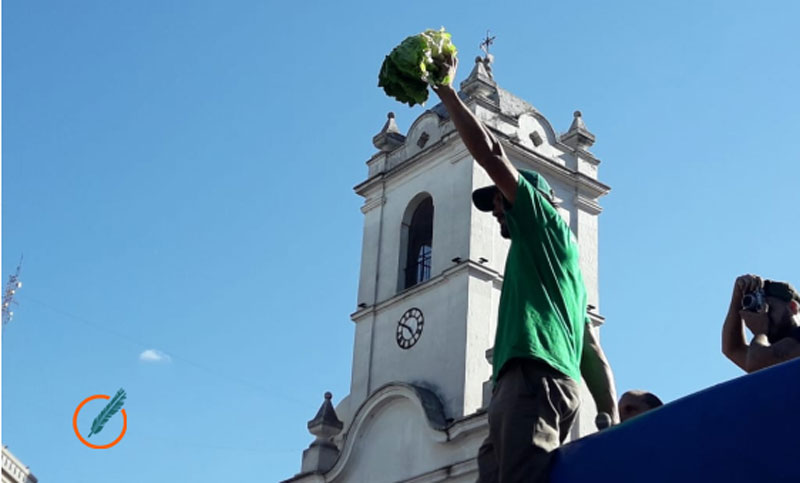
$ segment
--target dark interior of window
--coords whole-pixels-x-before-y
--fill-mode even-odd
[[[405,289],[430,279],[431,273],[432,239],[433,207],[432,198],[425,198],[414,211],[409,228],[409,234],[405,270]]]

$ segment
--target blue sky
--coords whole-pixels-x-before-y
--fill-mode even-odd
[[[445,25],[468,66],[488,28],[496,35],[494,74],[499,84],[535,105],[560,130],[566,130],[577,108],[598,139],[592,151],[602,160],[599,179],[612,187],[600,219],[601,309],[607,320],[601,339],[615,371],[619,389],[645,388],[669,401],[741,374],[719,351],[719,335],[735,276],[748,271],[800,284],[797,169],[800,159],[794,146],[800,126],[797,80],[800,74],[797,2],[459,2],[384,4],[369,2],[148,2],[3,2],[2,274],[4,282],[24,252],[20,304],[2,336],[2,440],[45,482],[136,482],[151,478],[193,482],[238,478],[277,481],[299,472],[301,452],[312,440],[305,427],[330,389],[336,402],[348,393],[362,227],[359,198],[351,188],[365,178],[372,138],[392,110],[403,130],[424,110],[398,105],[375,86],[382,57],[407,35]],[[121,386],[127,391],[128,433],[112,450],[89,450],[77,441],[70,424],[76,404],[93,393],[112,394]],[[96,438],[107,443],[122,425],[117,417]],[[143,362],[139,356],[149,348],[169,355],[169,360]],[[105,403],[94,401],[85,410],[97,413]]]

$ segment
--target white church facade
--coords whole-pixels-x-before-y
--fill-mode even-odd
[[[471,157],[441,104],[423,113],[402,136],[392,114],[373,141],[378,151],[367,163],[368,177],[354,189],[363,199],[364,231],[357,309],[350,317],[356,326],[350,392],[335,408],[328,393],[318,414],[307,426],[316,439],[303,454],[300,471],[286,482],[474,482],[477,477],[477,451],[488,432],[486,411],[491,393],[491,355],[508,241],[502,238],[495,218],[474,208],[470,196],[474,189],[491,184],[489,177]],[[598,180],[598,159],[588,150],[595,141],[577,111],[567,132],[559,135],[537,109],[498,86],[491,74],[491,58],[478,58],[469,77],[460,84],[462,97],[479,119],[495,133],[515,167],[539,171],[554,188],[560,211],[578,240],[593,326],[597,332],[602,324],[598,296],[598,200],[611,189]],[[573,438],[594,432],[595,406],[584,385],[582,410],[572,431]]]

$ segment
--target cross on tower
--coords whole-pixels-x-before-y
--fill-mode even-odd
[[[480,43],[480,48],[485,54],[488,59],[489,55],[489,49],[490,47],[493,43],[496,37],[497,36],[491,36],[490,38],[490,32],[491,31],[487,30],[486,38]]]

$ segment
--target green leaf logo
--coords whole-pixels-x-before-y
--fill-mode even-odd
[[[112,416],[118,412],[122,407],[126,398],[126,394],[124,389],[120,389],[116,394],[100,413],[93,421],[90,434],[87,438],[94,434],[99,433]]]

